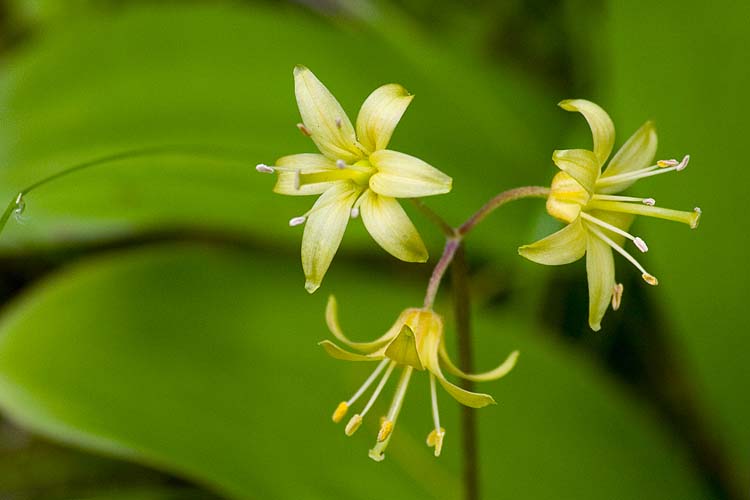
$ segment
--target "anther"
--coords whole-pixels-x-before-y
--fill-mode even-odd
[[[311,136],[311,132],[306,127],[303,123],[297,123],[297,127],[303,135],[310,137]]]
[[[685,169],[686,168],[688,164],[690,159],[690,155],[689,154],[684,156],[682,160],[675,166],[675,170],[677,171],[681,171]]]
[[[337,168],[341,169],[345,169],[346,168],[346,164],[344,160],[340,159],[338,159],[337,161],[336,159],[336,164]]]
[[[289,220],[289,225],[290,227],[294,227],[305,223],[307,218],[306,216],[299,216],[293,218]]]
[[[335,120],[335,124],[338,129],[341,129],[342,127],[342,122],[341,118],[336,118]]]
[[[13,209],[13,213],[15,216],[19,216],[24,212],[26,207],[26,203],[23,197],[23,193],[21,191],[17,196],[15,200],[15,208]]]
[[[428,435],[426,440],[427,446],[435,448],[434,452],[434,456],[438,457],[441,453],[443,441],[445,434],[445,429],[441,427],[439,431],[437,429],[433,429]]]
[[[653,198],[647,198],[642,200],[642,203],[648,206],[653,206],[656,204],[656,200]]]
[[[344,401],[344,402],[339,403],[332,416],[333,422],[337,423],[341,421],[348,411],[349,407],[348,403]]]
[[[384,420],[378,433],[377,440],[378,442],[382,442],[386,440],[391,434],[393,430],[393,421],[385,419],[387,420]]]
[[[679,165],[680,163],[678,160],[674,159],[669,159],[667,160],[661,160],[657,161],[657,166],[663,168],[669,167],[673,167]]]
[[[644,273],[643,272],[642,277],[647,284],[654,286],[658,285],[658,279],[654,276],[648,273]]]
[[[261,164],[256,165],[256,171],[260,173],[267,173],[271,174],[275,172],[274,168],[267,165],[261,163]]]
[[[622,294],[623,296],[624,287],[622,283],[617,283],[614,285],[612,299],[611,301],[613,310],[618,310],[621,304]]]
[[[352,219],[353,218],[358,218],[360,214],[360,209],[357,207],[353,207],[355,208],[352,208],[350,214]]]
[[[345,428],[345,434],[348,436],[352,436],[358,429],[361,425],[363,418],[360,414],[354,414],[347,424]]]
[[[644,240],[639,237],[634,237],[633,242],[638,249],[643,253],[649,252],[648,251],[648,247]]]

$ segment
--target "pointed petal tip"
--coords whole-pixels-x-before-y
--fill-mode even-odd
[[[576,109],[574,105],[572,104],[575,99],[566,99],[559,101],[557,105],[563,109],[570,111],[575,111]]]
[[[593,332],[599,332],[601,329],[601,322],[593,323],[590,321],[589,320],[589,325]]]
[[[301,64],[298,64],[294,66],[293,72],[294,76],[297,76],[298,74],[309,70],[307,67]]]
[[[320,286],[320,282],[314,282],[310,280],[307,280],[305,284],[305,288],[307,292],[311,294],[315,292]]]

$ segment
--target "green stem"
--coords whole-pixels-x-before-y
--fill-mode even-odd
[[[457,229],[458,234],[462,236],[469,232],[486,217],[496,209],[509,202],[525,198],[546,198],[549,194],[549,188],[537,186],[526,186],[505,191],[500,193],[490,200]]]

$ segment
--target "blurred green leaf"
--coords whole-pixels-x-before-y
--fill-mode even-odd
[[[369,371],[366,366],[328,359],[314,341],[328,337],[323,322],[324,295],[309,297],[290,277],[286,260],[204,246],[169,245],[114,253],[73,266],[38,285],[8,309],[0,328],[0,406],[22,425],[61,441],[174,471],[236,498],[456,498],[459,485],[460,432],[455,404],[443,393],[440,397],[447,436],[442,458],[435,459],[423,441],[431,426],[426,377],[416,376],[385,462],[376,464],[366,456],[374,440],[377,418],[369,419],[352,439],[330,421],[331,411],[359,385]],[[522,350],[519,366],[507,379],[480,387],[494,394],[500,405],[479,411],[485,497],[556,498],[562,490],[575,499],[703,498],[680,449],[666,441],[651,421],[586,359],[529,331],[516,317],[484,314],[477,320],[479,368],[488,367],[517,347]],[[366,339],[386,329],[402,309],[420,302],[421,288],[394,286],[388,273],[366,273],[345,267],[335,272],[343,325],[355,339]],[[375,411],[384,411],[386,402],[380,402]]]
[[[641,221],[636,227],[651,245],[647,265],[661,279],[659,288],[654,295],[666,311],[681,343],[701,399],[708,410],[707,420],[714,428],[715,438],[730,448],[729,462],[741,476],[745,495],[750,488],[750,398],[745,396],[750,369],[744,355],[750,347],[746,284],[750,281],[747,258],[749,224],[745,213],[750,172],[743,162],[747,144],[746,119],[750,112],[747,90],[750,72],[745,48],[750,42],[746,19],[750,18],[750,4],[740,2],[719,6],[707,3],[670,1],[662,2],[610,3],[611,15],[604,32],[608,36],[610,99],[604,103],[612,111],[621,141],[646,119],[656,119],[660,138],[659,156],[667,158],[691,153],[690,167],[678,175],[640,182],[631,191],[655,197],[660,205],[688,209],[698,204],[704,211],[700,227],[694,232],[671,224]]]
[[[0,197],[9,199],[28,184],[65,167],[101,155],[145,146],[191,144],[232,150],[217,162],[178,154],[126,161],[79,172],[29,195],[23,225],[12,221],[0,240],[3,251],[18,253],[28,249],[122,237],[141,232],[181,228],[210,229],[297,246],[300,232],[287,228],[286,220],[307,210],[313,200],[284,198],[271,193],[273,178],[255,173],[253,165],[295,152],[314,151],[314,146],[293,126],[299,119],[294,99],[291,71],[296,63],[305,62],[331,88],[352,117],[368,93],[383,83],[398,80],[418,96],[394,135],[393,147],[421,157],[454,176],[455,193],[432,200],[456,224],[501,188],[546,179],[550,173],[537,167],[547,163],[555,128],[537,125],[553,123],[557,116],[553,101],[515,75],[491,71],[482,62],[447,52],[407,24],[396,30],[398,20],[392,16],[393,34],[354,20],[335,24],[297,8],[262,5],[210,5],[191,3],[187,6],[171,5],[125,6],[109,15],[100,12],[52,25],[5,62],[0,82]],[[529,216],[508,217],[503,232],[480,231],[474,246],[514,254],[515,233]],[[379,252],[357,221],[345,240],[344,247]],[[430,241],[440,241],[440,235],[421,220],[423,231]]]

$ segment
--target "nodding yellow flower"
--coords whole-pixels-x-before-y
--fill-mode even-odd
[[[656,207],[655,199],[616,195],[640,179],[685,169],[689,160],[689,154],[680,161],[672,159],[653,162],[657,146],[657,136],[653,123],[648,121],[631,136],[609,162],[608,166],[602,170],[613,148],[615,135],[614,125],[606,112],[596,104],[581,99],[563,101],[559,104],[564,110],[580,112],[588,122],[593,134],[593,151],[579,149],[554,151],[552,159],[561,171],[553,178],[546,206],[549,214],[568,225],[563,229],[539,241],[519,248],[520,255],[538,263],[556,265],[571,263],[586,255],[589,290],[589,325],[595,332],[601,329],[600,323],[610,303],[615,310],[619,307],[623,289],[622,284],[615,283],[613,249],[634,265],[648,284],[657,286],[658,280],[643,267],[622,245],[629,239],[640,252],[648,252],[648,247],[642,239],[627,232],[636,214],[685,223],[692,228],[696,228],[702,211],[697,207],[692,211],[680,211]]]
[[[331,295],[327,304],[326,319],[329,329],[338,340],[360,353],[349,352],[326,340],[319,343],[332,357],[349,361],[367,361],[378,362],[375,369],[360,388],[348,399],[337,406],[331,418],[337,423],[343,420],[350,407],[376,383],[369,399],[359,412],[352,416],[345,427],[345,432],[349,437],[360,427],[366,414],[370,411],[394,371],[399,368],[401,373],[391,405],[386,415],[382,417],[375,445],[368,455],[376,461],[382,460],[404,401],[410,379],[414,371],[425,371],[429,373],[433,420],[434,427],[427,436],[427,445],[434,448],[434,456],[440,455],[446,430],[440,425],[437,399],[436,380],[457,402],[470,407],[479,408],[496,403],[490,395],[467,391],[449,382],[441,371],[441,363],[449,373],[468,380],[477,381],[495,380],[504,376],[514,367],[519,353],[515,351],[495,369],[481,374],[468,374],[458,369],[448,356],[443,335],[443,319],[431,309],[409,308],[402,312],[392,327],[382,337],[370,342],[353,342],[344,334],[339,324],[336,299]]]
[[[295,93],[302,120],[298,128],[313,140],[321,154],[305,153],[281,157],[273,166],[261,164],[255,168],[261,173],[279,173],[274,192],[287,195],[321,195],[307,214],[289,220],[292,226],[306,224],[302,242],[302,262],[308,292],[312,293],[318,288],[340,244],[349,219],[361,215],[365,227],[379,245],[397,258],[410,262],[425,262],[428,256],[422,239],[396,198],[414,198],[448,193],[452,186],[452,179],[418,158],[386,149],[395,128],[413,97],[399,84],[383,85],[370,94],[361,107],[355,128],[336,99],[308,68],[297,65],[294,70]]]

